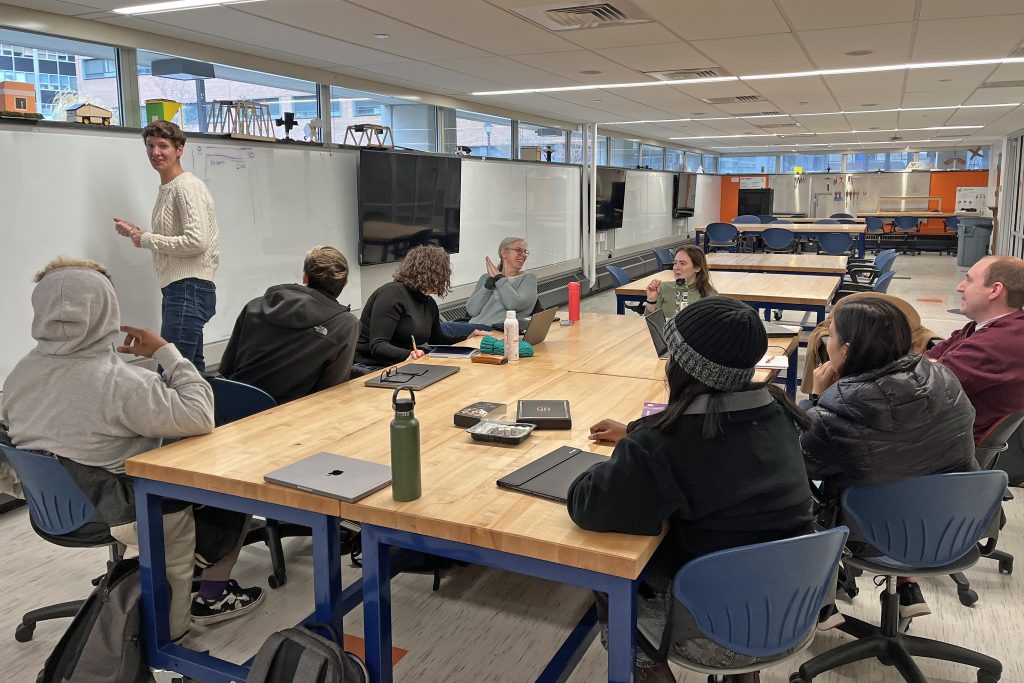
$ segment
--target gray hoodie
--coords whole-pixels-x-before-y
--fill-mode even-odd
[[[155,372],[126,362],[114,348],[119,341],[120,316],[115,291],[106,276],[88,267],[64,267],[50,272],[34,287],[32,335],[38,345],[15,366],[4,384],[2,418],[9,426],[10,437],[18,448],[51,452],[85,465],[101,467],[116,473],[123,472],[125,459],[160,446],[161,439],[209,433],[214,427],[212,390],[193,365],[168,343],[152,356],[164,369],[164,380]]]

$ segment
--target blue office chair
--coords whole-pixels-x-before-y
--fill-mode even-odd
[[[830,216],[830,218],[835,219],[852,219],[856,217],[851,214],[847,213],[835,213]]]
[[[776,218],[769,223],[774,224],[792,224],[792,221],[787,219],[782,219]]]
[[[790,230],[782,228],[766,228],[760,235],[765,253],[777,253],[781,252],[792,253],[794,249],[795,238],[794,233]]]
[[[902,236],[902,253],[906,254],[911,244],[912,237],[916,240],[916,235],[919,231],[919,222],[918,218],[911,216],[897,216],[893,222],[894,232],[898,235]],[[921,254],[920,250],[913,249],[915,254]]]
[[[851,235],[842,233],[823,233],[817,237],[817,253],[838,256],[848,255],[851,251],[853,247],[853,238]]]
[[[719,249],[729,249],[735,251],[739,250],[738,230],[732,223],[725,223],[718,222],[709,224],[705,228],[709,253]]]
[[[859,292],[872,291],[879,293],[887,293],[890,282],[895,275],[895,271],[891,270],[878,276],[872,284],[867,284],[843,283],[834,296],[832,302],[834,304],[842,298],[851,294]]]
[[[823,532],[716,552],[694,559],[677,572],[672,584],[673,595],[667,627],[659,637],[640,628],[644,650],[656,651],[656,659],[663,661],[666,657],[682,667],[713,676],[749,673],[771,666],[808,646],[813,639],[819,610],[831,594],[848,531],[844,526]],[[735,653],[757,658],[757,662],[729,669],[717,669],[685,658],[671,648],[672,631],[680,632],[684,624],[695,625],[710,642]]]
[[[653,254],[660,269],[664,270],[673,268],[674,255],[671,250],[661,247],[657,247],[652,249]]]
[[[754,215],[744,214],[733,218],[732,223],[749,224],[758,224],[762,223],[759,216]]]
[[[759,215],[758,218],[761,224],[769,224],[778,220],[775,216],[769,215]]]
[[[123,547],[111,536],[107,525],[95,520],[96,509],[55,456],[18,449],[0,443],[0,449],[16,472],[28,505],[30,521],[35,532],[46,541],[65,547],[84,548],[110,547],[110,564],[119,561],[123,555]],[[15,628],[15,639],[19,642],[31,641],[37,622],[75,616],[86,601],[81,600],[62,603],[32,610],[23,615],[21,623]]]
[[[831,218],[819,218],[814,221],[815,224],[839,224],[839,221]]]
[[[885,234],[884,223],[880,217],[870,216],[865,219],[866,232],[865,237],[865,241],[869,248],[873,248],[877,253],[881,245],[882,236]]]
[[[895,249],[881,251],[872,263],[867,263],[848,265],[847,272],[851,279],[851,284],[862,285],[873,285],[877,278],[890,271],[893,266],[897,254]]]
[[[606,268],[608,272],[612,277],[614,283],[614,287],[621,287],[627,285],[632,280],[626,271],[620,267],[612,265],[608,265]]]
[[[914,661],[914,656],[957,662],[978,668],[978,683],[998,682],[1002,669],[1001,663],[994,658],[954,645],[904,634],[899,629],[899,602],[895,578],[903,576],[940,575],[962,571],[976,563],[980,556],[978,542],[999,510],[1008,479],[1002,471],[972,472],[934,475],[874,486],[850,488],[841,496],[841,518],[849,524],[851,538],[864,541],[881,554],[872,556],[856,554],[843,560],[846,566],[885,577],[880,623],[878,627],[848,616],[842,630],[859,636],[856,641],[845,643],[806,662],[790,677],[790,683],[808,683],[823,673],[856,661],[875,658],[887,666],[894,666],[907,682],[925,683],[926,679]]]

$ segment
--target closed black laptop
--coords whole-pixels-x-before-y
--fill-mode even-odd
[[[569,446],[563,446],[498,480],[498,487],[532,495],[562,503],[566,502],[569,488],[578,476],[594,465],[608,460],[607,456],[600,455]]]

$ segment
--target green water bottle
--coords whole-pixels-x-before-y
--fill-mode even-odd
[[[392,482],[393,499],[400,502],[412,501],[421,498],[420,444],[419,422],[414,415],[415,395],[410,387],[395,389],[393,396],[393,407],[396,415],[390,424]],[[404,389],[409,392],[409,398],[399,398],[399,393]]]

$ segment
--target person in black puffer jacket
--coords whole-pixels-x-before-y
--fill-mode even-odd
[[[940,473],[977,470],[972,433],[975,412],[958,380],[948,369],[916,353],[910,353],[911,331],[906,317],[895,305],[880,299],[866,299],[837,307],[829,330],[828,361],[814,371],[814,387],[805,408],[812,425],[800,435],[809,478],[822,481],[823,507],[817,519],[825,526],[835,525],[839,496],[847,487],[877,484]],[[899,585],[901,617],[909,618],[930,613],[917,584],[908,579]]]

